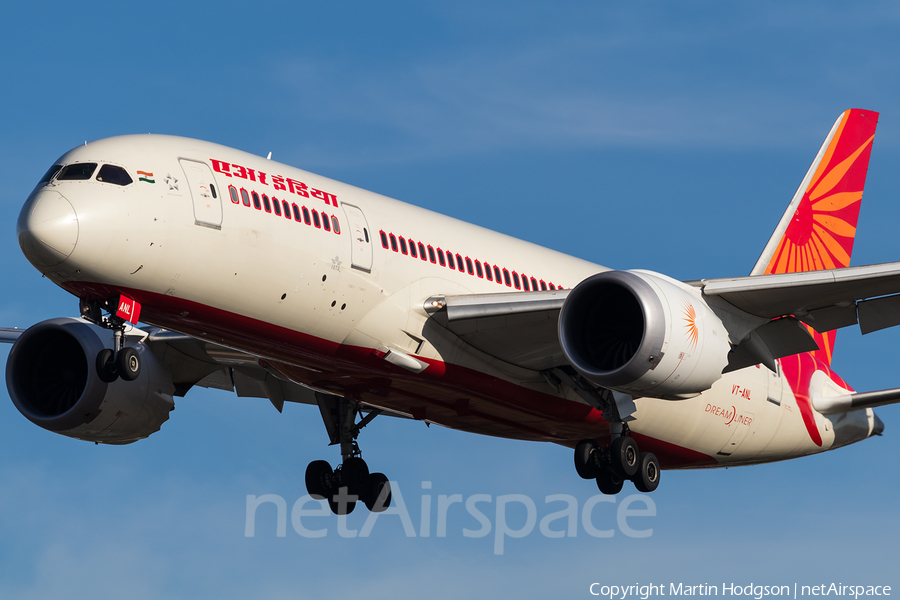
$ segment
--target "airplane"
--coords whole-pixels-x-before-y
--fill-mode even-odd
[[[56,159],[24,203],[16,228],[23,255],[48,279],[79,299],[79,316],[49,319],[25,330],[2,328],[0,341],[12,343],[5,376],[12,401],[26,419],[49,431],[95,443],[128,444],[158,432],[180,398],[196,385],[269,400],[279,412],[287,401],[317,406],[330,444],[340,446],[341,462],[311,461],[304,474],[308,493],[344,515],[362,501],[370,511],[384,511],[391,503],[390,481],[383,473],[370,471],[358,443],[361,430],[379,416],[392,416],[503,438],[552,442],[572,449],[576,473],[606,494],[618,494],[628,480],[644,494],[658,488],[662,469],[696,469],[758,464],[812,455],[883,434],[884,425],[871,408],[900,401],[900,388],[858,393],[830,369],[836,329],[856,325],[865,333],[900,324],[900,263],[849,267],[878,113],[852,108],[838,117],[749,276],[683,282],[653,271],[611,269],[271,160],[209,142],[164,135],[128,135],[86,142]]]

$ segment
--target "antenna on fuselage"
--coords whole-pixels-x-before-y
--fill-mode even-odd
[[[272,152],[271,151],[268,153],[267,160],[270,160],[272,156]]]

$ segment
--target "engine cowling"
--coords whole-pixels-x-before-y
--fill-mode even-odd
[[[660,274],[646,271],[608,271],[588,278],[577,285],[569,294],[560,312],[559,339],[564,353],[576,370],[594,384],[633,395],[673,399],[690,397],[710,388],[721,376],[728,359],[730,348],[727,332],[721,321],[701,298],[694,294],[689,286]]]
[[[36,324],[24,332],[12,347],[7,363],[6,376],[9,394],[18,410],[27,418],[44,429],[82,440],[111,444],[127,444],[147,437],[160,429],[174,407],[174,388],[170,375],[146,346],[141,343],[134,345],[142,364],[140,375],[133,381],[118,379],[110,384],[101,380],[96,369],[96,357],[101,350],[111,347],[112,337],[108,331],[80,319],[56,318]]]

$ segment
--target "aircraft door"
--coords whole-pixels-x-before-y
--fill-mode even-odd
[[[196,225],[217,229],[221,229],[222,217],[221,190],[217,189],[214,177],[210,168],[205,162],[182,158],[178,161],[180,162],[186,178],[188,187],[192,198],[195,221]]]
[[[366,272],[371,272],[373,256],[372,243],[371,237],[365,217],[360,208],[350,204],[342,203],[346,215],[348,219],[351,242],[351,263],[352,267]]]

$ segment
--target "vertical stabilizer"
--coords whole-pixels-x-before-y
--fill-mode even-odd
[[[872,144],[879,113],[858,109],[851,109],[844,112],[835,123],[751,273],[756,275],[801,272],[848,267],[850,261]],[[834,341],[834,331],[821,335],[810,329],[820,348],[815,354],[823,363],[830,364]]]

